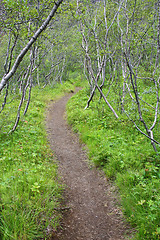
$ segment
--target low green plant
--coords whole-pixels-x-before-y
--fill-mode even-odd
[[[11,240],[26,239],[26,240],[47,238],[58,227],[61,216],[56,210],[60,205],[63,187],[59,182],[57,174],[57,167],[52,153],[48,144],[45,127],[45,110],[49,100],[54,100],[66,93],[74,89],[73,85],[66,83],[65,84],[56,86],[54,88],[48,87],[41,89],[37,87],[33,89],[32,96],[32,100],[27,114],[22,117],[17,129],[13,134],[7,134],[13,125],[16,115],[18,101],[18,98],[6,105],[6,107],[0,117],[1,126],[0,141],[0,209],[0,239],[5,240]]]
[[[95,95],[93,100],[88,109],[84,110],[88,98],[86,94],[88,90],[84,88],[76,95],[72,97],[68,103],[67,109],[68,117],[68,121],[72,126],[75,131],[79,133],[81,139],[87,146],[89,159],[94,162],[95,165],[103,169],[107,177],[115,181],[115,183],[118,187],[121,195],[121,201],[124,212],[131,224],[137,229],[137,233],[134,239],[138,240],[151,239],[155,240],[160,239],[160,171],[159,156],[153,152],[150,141],[138,132],[133,125],[124,115],[120,115],[120,120],[116,120],[113,115],[104,102],[99,100],[99,95]],[[158,136],[158,131],[154,134]]]

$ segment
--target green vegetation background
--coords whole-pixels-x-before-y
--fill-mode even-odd
[[[26,116],[22,118],[17,130],[13,134],[7,135],[13,125],[16,114],[18,97],[12,101],[1,115],[1,131],[0,136],[1,140],[0,165],[1,189],[0,202],[1,210],[0,227],[1,239],[5,240],[12,239],[36,239],[48,237],[58,227],[61,216],[56,210],[61,204],[63,188],[57,175],[57,166],[48,144],[45,126],[45,117],[47,105],[51,99],[55,100],[74,88],[72,81],[84,88],[71,98],[67,106],[68,123],[72,125],[74,131],[79,133],[80,138],[87,146],[89,159],[98,167],[103,169],[107,178],[112,180],[120,191],[122,208],[126,217],[136,230],[135,240],[145,239],[159,239],[160,235],[160,188],[159,155],[154,154],[149,140],[142,135],[135,129],[130,121],[121,117],[120,121],[115,119],[112,114],[103,101],[99,99],[99,94],[96,94],[93,101],[88,109],[84,110],[88,97],[88,87],[85,83],[80,82],[82,78],[76,73],[71,75],[71,81],[66,83],[42,89],[38,87],[33,88],[31,105]]]
[[[72,97],[68,104],[67,109],[68,121],[72,126],[75,131],[79,133],[80,138],[87,146],[89,159],[98,167],[103,169],[106,175],[106,177],[114,181],[120,192],[122,205],[124,213],[128,220],[135,228],[137,232],[134,239],[138,240],[142,240],[160,239],[160,167],[159,156],[153,152],[150,141],[137,131],[133,125],[134,124],[123,116],[119,116],[121,120],[116,120],[107,106],[98,94],[94,97],[94,100],[88,109],[84,110],[88,97],[89,87],[85,86],[79,93]],[[160,133],[156,132],[157,136]]]
[[[18,99],[14,99],[3,112],[0,117],[1,132],[0,133],[0,218],[0,239],[5,240],[16,239],[44,239],[48,237],[56,230],[62,215],[55,209],[59,208],[62,198],[62,193],[63,187],[60,183],[57,173],[57,164],[48,144],[45,123],[46,107],[50,100],[55,100],[60,97],[66,92],[70,91],[74,87],[67,83],[56,87],[54,89],[49,87],[44,89],[34,88],[32,94],[32,99],[29,110],[25,117],[23,117],[16,131],[12,134],[7,135],[13,126],[16,115]]]

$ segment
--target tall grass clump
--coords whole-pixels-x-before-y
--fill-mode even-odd
[[[121,201],[124,212],[131,224],[136,228],[137,232],[134,239],[139,240],[155,240],[160,239],[160,165],[159,156],[153,150],[150,141],[137,131],[130,120],[127,119],[124,115],[120,115],[120,120],[116,120],[111,112],[103,101],[99,99],[99,95],[95,95],[94,99],[88,109],[84,110],[88,99],[87,95],[88,91],[86,87],[73,97],[72,97],[67,106],[68,117],[68,121],[72,126],[75,131],[79,133],[81,139],[87,146],[89,159],[98,167],[102,168],[109,179],[113,180],[119,189],[121,196]],[[158,129],[155,135],[159,136]]]
[[[21,120],[15,132],[8,135],[8,133],[13,126],[16,116],[19,97],[16,97],[11,103],[6,105],[6,107],[0,116],[0,126],[1,130],[0,135],[0,202],[0,239],[4,240],[19,239],[24,239],[28,240],[35,239],[48,239],[55,230],[57,229],[61,216],[56,210],[59,206],[61,201],[63,187],[59,182],[57,174],[57,167],[52,153],[48,145],[45,127],[45,112],[46,106],[50,99],[54,100],[74,88],[71,84],[67,83],[61,86],[57,86],[54,88],[47,87],[44,89],[34,88],[32,94],[32,98],[28,112],[25,116],[22,116]],[[9,98],[7,102],[11,102]]]

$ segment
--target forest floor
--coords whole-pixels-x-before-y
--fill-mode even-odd
[[[53,235],[52,239],[57,240],[111,240],[130,239],[129,235],[129,227],[124,218],[118,203],[118,194],[115,187],[109,182],[101,171],[92,166],[88,159],[83,145],[79,141],[78,135],[74,133],[68,125],[65,119],[65,111],[66,103],[73,94],[71,93],[66,95],[59,100],[50,104],[47,116],[47,130],[51,147],[55,154],[58,162],[59,169],[58,171],[66,190],[65,189],[64,197],[65,201],[62,207],[63,217],[61,224],[61,228]]]

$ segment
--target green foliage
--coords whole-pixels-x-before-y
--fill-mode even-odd
[[[0,37],[0,58],[3,63],[4,61],[5,49],[7,45],[6,46],[7,38],[5,36],[4,37]],[[4,69],[1,69],[0,67],[0,79],[2,77],[4,73]]]
[[[70,91],[74,87],[67,83],[58,87],[41,89],[35,88],[33,90],[32,102],[26,116],[22,118],[18,128],[13,134],[8,135],[8,131],[13,123],[15,108],[17,104],[16,100],[9,104],[1,115],[0,121],[3,122],[3,118],[7,113],[7,117],[12,121],[7,125],[1,128],[0,139],[0,190],[0,239],[4,240],[19,239],[40,239],[50,235],[52,231],[57,229],[61,216],[55,209],[60,206],[61,196],[63,186],[59,183],[57,173],[57,167],[52,153],[51,152],[47,141],[44,123],[46,103],[51,99],[55,99],[63,94]],[[13,110],[11,114],[11,109]]]
[[[69,101],[67,109],[68,115],[68,121],[72,126],[74,130],[80,133],[81,140],[87,144],[89,158],[98,167],[102,168],[108,178],[115,180],[121,194],[121,200],[125,215],[137,230],[137,233],[134,239],[155,239],[153,240],[159,239],[160,235],[159,228],[160,230],[160,180],[159,155],[156,155],[153,151],[149,140],[142,135],[133,127],[133,123],[128,120],[125,116],[120,115],[120,120],[116,120],[111,112],[106,105],[100,100],[98,95],[95,96],[89,108],[84,111],[87,99],[87,89],[83,89]],[[149,120],[150,115],[146,115],[147,120]],[[158,130],[154,134],[158,136]]]

